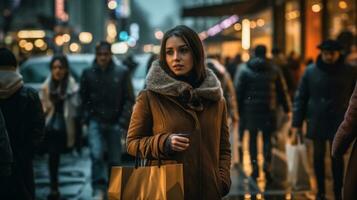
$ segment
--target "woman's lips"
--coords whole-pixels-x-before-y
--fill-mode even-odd
[[[179,70],[185,67],[183,66],[185,65],[177,64],[175,65],[173,65],[173,67],[175,70]]]

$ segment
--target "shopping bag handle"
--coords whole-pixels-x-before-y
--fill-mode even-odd
[[[140,141],[138,141],[136,152],[135,161],[135,168],[136,170],[139,166],[143,166],[141,164],[142,158],[141,158],[139,149],[140,145]],[[158,154],[158,165],[159,169],[161,165],[162,164],[160,154],[160,152]],[[158,139],[157,146],[158,151],[160,151],[159,149],[160,145],[160,143],[159,143],[161,135],[160,135]]]

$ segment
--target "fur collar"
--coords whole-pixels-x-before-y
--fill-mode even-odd
[[[70,96],[76,93],[77,91],[78,93],[79,88],[77,83],[75,82],[74,78],[70,75],[69,74],[68,81],[68,82],[66,90],[66,95],[69,96]],[[46,90],[49,94],[49,87],[51,79],[51,75],[49,75],[46,79],[42,86],[42,88]]]
[[[184,95],[188,95],[189,102],[198,97],[200,99],[206,99],[214,101],[217,101],[223,98],[223,94],[220,83],[218,79],[215,75],[210,69],[206,68],[207,72],[207,76],[199,87],[194,88],[189,84],[185,82],[177,80],[172,77],[165,72],[160,66],[158,60],[153,62],[153,63],[148,73],[146,80],[147,89],[160,94],[175,97],[180,97]]]

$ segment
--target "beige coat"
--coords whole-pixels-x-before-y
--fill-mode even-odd
[[[75,122],[74,120],[77,114],[77,109],[79,105],[78,93],[78,89],[79,89],[78,85],[73,78],[74,77],[69,77],[69,82],[67,86],[67,90],[66,92],[68,96],[64,103],[64,116],[66,124],[67,136],[67,147],[69,148],[74,146],[75,140]],[[49,87],[50,77],[48,77],[42,86],[40,92],[40,96],[43,107],[44,112],[46,115],[46,125],[52,116],[54,113],[54,106],[50,100],[49,93]]]
[[[184,167],[184,185],[185,199],[219,199],[228,193],[231,185],[230,174],[230,163],[231,157],[226,107],[221,88],[218,80],[211,70],[207,70],[208,75],[199,88],[193,89],[189,84],[176,80],[165,73],[158,64],[158,62],[154,62],[147,77],[147,90],[142,91],[139,95],[136,101],[130,123],[127,140],[127,149],[130,154],[135,156],[137,147],[139,144],[139,152],[141,156],[149,160],[148,165],[152,165],[157,164],[157,159],[159,155],[164,164],[173,163],[183,163]],[[178,133],[187,132],[191,132],[190,139],[190,145],[186,151],[182,152],[178,152],[168,155],[165,150],[165,141],[171,133]],[[178,101],[178,97],[186,94],[193,98],[197,98],[201,99],[202,105],[194,108],[188,105],[184,105]]]

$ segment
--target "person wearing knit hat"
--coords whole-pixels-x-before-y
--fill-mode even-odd
[[[5,48],[0,48],[0,99],[5,99],[9,97],[13,94],[20,88],[23,86],[23,82],[22,77],[17,71],[16,73],[17,65],[17,61],[13,53],[9,50]]]
[[[0,199],[12,199],[31,200],[35,199],[35,187],[33,173],[32,157],[36,147],[39,147],[44,137],[44,127],[45,121],[41,103],[37,91],[24,85],[22,77],[17,71],[17,61],[13,53],[9,50],[5,48],[0,48],[0,107],[5,123],[5,128],[8,134],[14,162],[9,164],[9,168],[8,173],[4,174],[0,173]],[[3,165],[3,157],[0,157],[0,165]],[[0,145],[4,145],[1,141]]]

